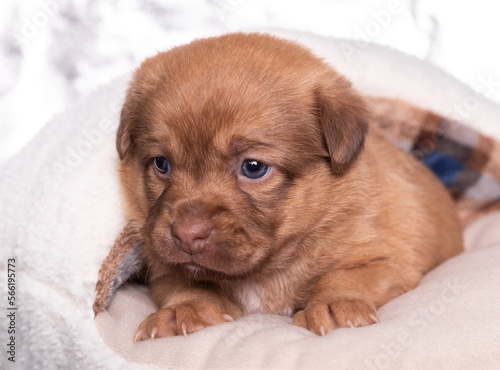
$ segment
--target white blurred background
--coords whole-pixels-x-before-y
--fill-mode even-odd
[[[488,95],[493,101],[500,102],[500,2],[493,0],[458,1],[444,0],[306,0],[301,1],[279,0],[116,0],[107,1],[87,0],[3,0],[0,6],[0,163],[21,149],[46,122],[82,96],[90,94],[97,88],[120,76],[130,73],[144,58],[160,51],[196,38],[240,30],[246,31],[264,28],[272,28],[310,32],[325,36],[351,38],[360,43],[368,41],[389,46],[433,63],[475,89],[485,81],[493,87]]]

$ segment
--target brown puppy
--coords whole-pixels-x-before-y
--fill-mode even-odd
[[[416,286],[425,272],[462,250],[461,228],[454,205],[444,188],[425,167],[389,143],[375,126],[370,125],[370,115],[365,104],[347,80],[301,46],[265,35],[255,34],[232,34],[198,41],[159,54],[145,61],[134,75],[122,113],[117,142],[121,165],[121,176],[128,201],[131,220],[140,225],[145,244],[151,293],[160,310],[145,319],[138,330],[135,340],[191,333],[214,324],[230,321],[248,313],[293,314],[293,322],[320,335],[339,327],[368,325],[377,322],[376,309],[391,299]]]

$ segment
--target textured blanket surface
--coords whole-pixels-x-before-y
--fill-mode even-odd
[[[42,369],[64,368],[79,369],[140,369],[160,367],[174,369],[267,368],[273,369],[314,368],[386,369],[459,368],[496,369],[500,360],[500,319],[498,315],[500,304],[500,273],[498,267],[500,244],[500,212],[494,212],[469,224],[465,234],[467,251],[430,272],[416,289],[384,305],[379,311],[380,323],[366,328],[337,330],[321,338],[291,324],[289,319],[277,316],[252,315],[233,322],[206,329],[187,337],[166,338],[133,344],[133,337],[138,325],[155,308],[144,288],[129,283],[117,289],[108,307],[94,318],[93,305],[100,266],[109,254],[111,246],[127,224],[116,172],[117,156],[114,143],[120,108],[127,81],[126,77],[108,86],[54,119],[15,157],[1,165],[0,194],[0,272],[5,276],[7,258],[17,258],[16,275],[18,287],[18,314],[16,324],[16,364],[19,368]],[[286,33],[287,37],[296,38],[305,43],[353,81],[354,86],[364,94],[398,99],[422,107],[450,121],[458,120],[472,130],[477,141],[466,141],[471,149],[489,147],[470,143],[480,143],[482,134],[500,139],[500,108],[432,66],[388,49],[369,45],[347,60],[341,47],[350,42]],[[483,166],[474,166],[481,174],[467,189],[473,189],[485,174],[494,178],[498,157],[493,146]],[[477,104],[459,117],[453,114],[453,106],[477,99]],[[423,136],[416,130],[411,132],[398,144],[415,143],[414,138]],[[463,221],[471,222],[475,217],[465,202]],[[0,284],[0,296],[5,297],[7,284]],[[0,357],[0,368],[7,367],[6,355]],[[8,327],[6,315],[1,315],[0,326]],[[388,133],[399,128],[386,121]],[[127,261],[118,254],[110,259]],[[110,296],[102,295],[103,306]],[[459,178],[452,176],[452,184]]]

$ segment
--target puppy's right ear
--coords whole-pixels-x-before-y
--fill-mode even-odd
[[[130,102],[126,101],[123,106],[121,112],[120,119],[120,123],[117,131],[116,146],[119,156],[120,160],[123,160],[128,150],[131,143],[131,136],[130,132],[131,120],[131,115],[130,110],[129,103]]]
[[[317,111],[324,135],[330,156],[331,163],[333,171],[338,174],[345,172],[363,149],[365,137],[368,130],[368,124],[370,115],[362,99],[352,88],[350,82],[341,76],[331,72],[322,82],[317,88],[315,92],[316,97]]]

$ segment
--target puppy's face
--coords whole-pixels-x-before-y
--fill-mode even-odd
[[[361,150],[367,128],[365,109],[359,97],[352,91],[349,83],[300,46],[267,36],[235,34],[218,38],[200,40],[158,55],[145,61],[136,73],[123,108],[117,142],[122,168],[122,178],[134,218],[142,224],[150,262],[177,267],[194,279],[238,278],[285,265],[294,256],[295,246],[329,209],[329,203],[322,195],[323,190],[346,172]]]

